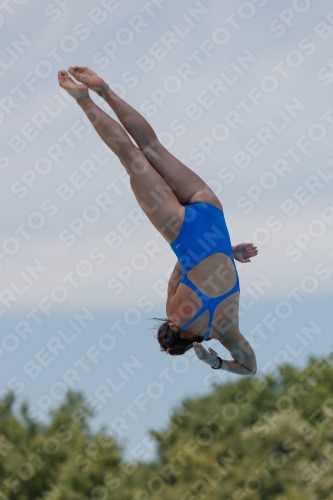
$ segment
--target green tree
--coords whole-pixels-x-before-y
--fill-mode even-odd
[[[282,366],[276,376],[244,378],[234,383],[216,386],[209,396],[185,401],[183,411],[174,412],[170,426],[175,430],[166,429],[167,438],[163,438],[163,433],[152,433],[158,443],[158,465],[153,473],[160,478],[161,489],[157,491],[158,480],[152,485],[148,483],[134,496],[135,500],[150,498],[156,500],[176,498],[182,500],[202,498],[225,500],[280,500],[299,499],[322,500],[333,497],[333,445],[331,453],[333,425],[333,400],[332,396],[333,370],[331,359],[311,359],[304,370],[298,370],[291,366]]]
[[[123,449],[103,427],[95,434],[90,431],[89,424],[94,412],[85,404],[83,395],[69,391],[63,404],[50,413],[49,424],[40,424],[29,417],[28,403],[22,404],[19,419],[13,412],[13,398],[10,394],[0,402],[0,499],[11,500],[193,500],[201,499],[220,500],[326,500],[333,497],[333,367],[331,358],[320,359],[312,358],[303,371],[287,365],[281,367],[276,375],[243,378],[224,385],[215,385],[210,394],[204,397],[187,399],[173,413],[169,425],[159,432],[151,433],[157,444],[157,455],[155,460],[148,463],[124,464]]]
[[[94,436],[89,430],[88,422],[93,413],[84,403],[82,394],[69,391],[63,404],[50,414],[51,419],[48,425],[38,424],[28,417],[28,409],[26,403],[21,406],[22,423],[12,413],[13,398],[8,398],[0,404],[0,429],[3,459],[0,472],[3,498],[19,500],[53,500],[64,499],[73,500],[89,498],[97,492],[105,491],[105,482],[109,491],[115,487],[116,480],[111,478],[117,473],[121,459],[121,449],[110,435],[106,434],[103,428]]]

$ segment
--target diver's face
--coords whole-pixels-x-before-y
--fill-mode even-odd
[[[187,339],[196,338],[197,336],[197,334],[193,334],[189,332],[185,332],[183,331],[178,327],[170,320],[168,324],[172,331],[179,333],[180,337],[180,338]]]
[[[178,332],[181,330],[171,321],[170,320],[168,324],[171,329],[172,330],[176,332]]]

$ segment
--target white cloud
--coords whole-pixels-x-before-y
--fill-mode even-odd
[[[40,275],[40,279],[10,309],[20,311],[31,308],[45,295],[49,296],[54,287],[62,283],[69,272],[77,285],[77,290],[67,281],[66,285],[70,293],[63,305],[64,309],[72,309],[83,303],[95,308],[103,310],[131,307],[142,294],[147,295],[158,305],[164,306],[166,295],[161,297],[151,288],[158,279],[167,279],[167,269],[171,270],[176,262],[176,258],[168,244],[161,237],[155,238],[156,232],[147,219],[137,231],[116,250],[112,250],[103,240],[96,228],[77,241],[73,247],[67,248],[52,236],[46,241],[41,234],[30,244],[26,242],[21,253],[14,258],[7,258],[2,273],[2,291],[13,283],[22,287],[25,281],[20,274],[26,267],[36,262],[41,262],[47,268],[47,272]],[[250,263],[242,265],[237,263],[241,285],[241,295],[247,296],[247,288],[263,274],[274,284],[265,291],[265,297],[274,300],[283,297],[293,286],[298,286],[306,275],[313,275],[314,267],[320,263],[332,270],[332,260],[327,256],[331,249],[332,227],[318,214],[323,209],[320,203],[313,203],[308,207],[304,207],[294,219],[288,219],[279,215],[275,216],[274,223],[267,221],[273,214],[265,209],[260,215],[257,210],[253,215],[243,216],[225,207],[225,215],[233,244],[249,241],[257,245],[260,253]],[[107,283],[110,278],[116,278],[118,283],[123,283],[123,291],[119,294],[114,294],[120,289],[108,290]],[[319,293],[329,293],[331,289],[331,279],[320,281]],[[285,254],[286,250],[291,244],[299,257],[295,262]],[[145,247],[151,240],[155,241],[156,254],[150,255],[150,246]],[[104,257],[98,257],[96,249],[91,255],[92,249],[97,247]]]

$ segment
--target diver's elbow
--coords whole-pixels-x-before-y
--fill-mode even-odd
[[[257,372],[257,366],[253,366],[255,367],[248,368],[249,374],[250,376],[254,376]]]

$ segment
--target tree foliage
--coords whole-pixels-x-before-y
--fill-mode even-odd
[[[83,394],[69,391],[63,404],[50,414],[50,421],[46,426],[29,418],[28,403],[22,404],[19,417],[15,416],[13,410],[13,396],[10,394],[0,402],[0,499],[11,500],[192,500],[196,499],[227,500],[325,500],[333,497],[333,365],[330,358],[313,359],[303,371],[287,365],[281,367],[275,376],[241,378],[236,382],[215,386],[208,396],[186,400],[173,413],[167,429],[150,433],[157,444],[157,458],[149,463],[126,464],[123,459],[123,449],[103,427],[96,433],[90,432],[89,423],[94,413],[85,405]]]

